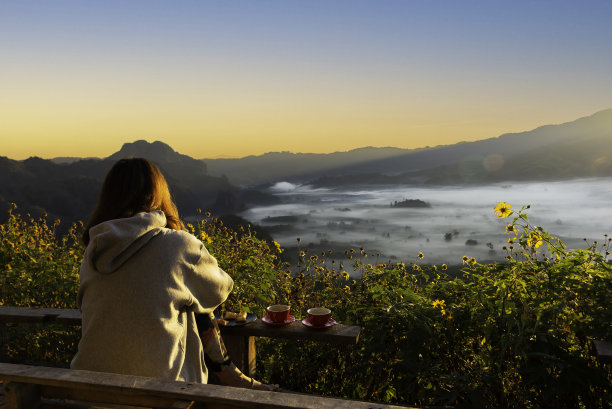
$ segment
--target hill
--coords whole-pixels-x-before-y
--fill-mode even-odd
[[[21,161],[0,157],[0,217],[4,217],[10,202],[17,203],[21,212],[27,212],[37,216],[47,212],[52,219],[57,218],[70,222],[78,220],[86,220],[94,205],[104,177],[112,165],[120,158],[134,156],[148,158],[157,164],[167,178],[173,196],[182,215],[189,216],[199,208],[221,214],[232,213],[245,209],[248,205],[275,202],[275,198],[269,195],[236,187],[225,178],[208,175],[205,164],[188,156],[179,154],[162,142],[137,141],[124,144],[119,151],[104,159],[90,159],[54,161],[34,157]]]
[[[345,152],[338,152],[326,154],[279,152],[271,152],[261,155],[232,159],[201,159],[207,164],[210,173],[219,176],[224,175],[234,183],[252,185],[271,183],[282,180],[307,180],[328,173],[333,173],[343,168],[348,168],[352,166],[370,162],[377,159],[386,159],[406,154],[411,150],[389,147],[385,148],[365,147]]]
[[[210,174],[227,176],[234,184],[262,184],[286,181],[306,183],[314,180],[316,184],[328,186],[361,183],[433,183],[442,184],[494,182],[505,180],[545,180],[578,177],[610,175],[610,161],[612,157],[612,145],[606,142],[612,140],[612,108],[587,117],[559,125],[546,125],[527,132],[505,134],[500,136],[483,140],[413,150],[394,148],[363,148],[350,151],[327,154],[310,154],[279,152],[236,159],[206,159]]]
[[[350,184],[427,184],[450,185],[459,184],[490,183],[506,181],[541,181],[591,177],[612,176],[612,108],[569,123],[543,126],[528,132],[503,135],[497,138],[430,149],[422,152],[389,159],[382,166],[364,164],[362,168],[371,171],[366,174],[355,169],[343,169],[341,175],[325,175],[317,179],[314,184],[320,186],[334,186]],[[387,172],[380,171],[383,166]]]

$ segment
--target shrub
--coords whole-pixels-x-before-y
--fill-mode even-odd
[[[593,339],[612,339],[612,271],[606,259],[611,238],[587,244],[587,249],[568,250],[563,243],[540,227],[531,225],[525,207],[514,213],[505,202],[495,208],[498,218],[510,217],[505,262],[485,265],[466,255],[458,274],[447,274],[447,265],[428,265],[422,252],[409,262],[368,265],[366,249],[345,251],[359,277],[351,277],[344,266],[334,261],[332,252],[311,253],[298,247],[298,263],[291,267],[280,261],[281,247],[258,238],[247,226],[231,231],[218,219],[206,214],[187,229],[204,241],[223,269],[235,278],[235,290],[225,304],[228,309],[253,311],[261,316],[264,307],[272,302],[289,303],[295,316],[304,316],[308,307],[322,304],[332,309],[336,321],[362,326],[361,338],[357,346],[332,346],[318,343],[258,338],[258,372],[264,381],[279,383],[285,388],[297,391],[385,402],[487,408],[606,408],[611,391],[611,368],[595,360],[589,348]],[[44,220],[24,220],[11,209],[8,220],[1,228],[2,304],[73,308],[77,286],[77,270],[82,251],[75,239],[80,226],[75,226],[67,236],[57,239]],[[67,330],[43,328],[32,340],[18,336],[12,352],[15,358],[29,350],[42,351],[30,359],[67,363],[76,345]]]

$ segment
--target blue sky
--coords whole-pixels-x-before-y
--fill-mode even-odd
[[[197,157],[242,156],[270,151],[329,152],[368,146],[394,146],[412,148],[494,137],[503,133],[528,130],[543,124],[565,122],[612,107],[611,1],[412,1],[408,0],[244,1],[56,1],[0,2],[0,48],[4,57],[0,73],[0,137],[10,141],[0,154],[19,160],[29,156],[109,156],[123,143],[137,139],[162,140],[179,151]]]

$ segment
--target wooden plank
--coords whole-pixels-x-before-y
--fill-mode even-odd
[[[0,322],[44,322],[47,318],[48,315],[47,312],[40,309],[35,309],[23,307],[1,306],[0,309]]]
[[[3,391],[6,409],[37,409],[40,403],[41,394],[40,393],[40,388],[38,385],[14,382],[6,382],[3,386]]]
[[[179,400],[172,398],[166,398],[143,393],[142,395],[134,394],[129,392],[125,393],[118,392],[111,394],[105,391],[97,391],[85,389],[77,389],[63,388],[55,386],[42,386],[41,393],[45,398],[66,399],[78,401],[100,402],[123,405],[134,405],[148,407],[175,409],[185,408],[189,406],[189,402],[184,400]]]
[[[257,320],[242,326],[220,327],[221,335],[244,336],[253,336],[292,339],[303,339],[320,342],[325,342],[341,344],[357,344],[361,328],[358,326],[353,326],[338,324],[326,329],[314,329],[304,326],[299,319],[286,326],[280,327],[274,327],[267,324],[260,320]]]
[[[222,335],[250,337],[254,336],[290,339],[304,339],[319,342],[325,342],[341,344],[357,344],[361,327],[339,324],[326,329],[314,329],[304,326],[299,319],[289,325],[281,327],[268,326],[260,319],[242,326],[220,327]],[[81,325],[81,314],[79,310],[73,309],[53,309],[49,308],[39,309],[20,307],[0,306],[0,322],[25,322],[29,321],[48,322],[54,321],[74,325]]]
[[[40,367],[0,363],[0,380],[52,386],[76,390],[88,390],[97,393],[101,396],[119,394],[138,397],[147,395],[199,402],[215,407],[275,409],[296,409],[300,408],[311,409],[381,409],[406,408],[405,406],[387,405],[375,403],[280,392],[259,391],[216,385],[208,385],[116,374],[71,370],[62,368]]]
[[[12,322],[16,323],[31,322],[42,322],[46,323],[51,322],[60,322],[66,324],[77,325],[81,325],[81,312],[76,309],[42,308],[17,307],[11,306],[0,306],[0,322]]]
[[[612,363],[612,341],[594,340],[593,343],[598,359],[602,362]]]
[[[64,324],[73,325],[82,325],[82,315],[79,309],[66,309],[60,311],[59,315],[55,319],[56,322]]]

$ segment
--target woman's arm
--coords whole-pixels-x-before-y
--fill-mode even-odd
[[[196,239],[194,245],[191,251],[197,254],[197,259],[193,265],[184,273],[184,281],[188,291],[189,291],[197,308],[195,310],[196,313],[207,313],[212,311],[219,305],[225,301],[233,288],[233,281],[231,277],[219,267],[216,259],[209,254],[203,243]]]

